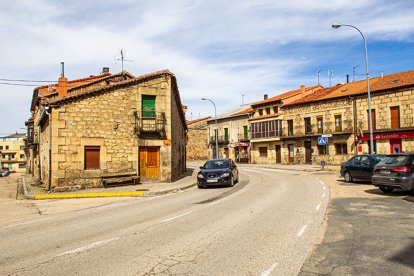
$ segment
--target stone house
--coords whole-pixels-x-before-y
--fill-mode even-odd
[[[31,145],[29,145],[32,162],[31,173],[40,179],[43,185],[54,191],[68,190],[101,186],[101,176],[110,173],[133,172],[143,181],[167,182],[176,180],[186,169],[186,137],[187,127],[175,76],[168,69],[136,77],[127,72],[112,75],[106,70],[102,75],[73,81],[68,81],[63,75],[56,84],[35,89],[32,101],[32,118],[27,122]]]
[[[187,144],[187,160],[203,160],[208,159],[208,148],[209,142],[207,138],[208,136],[208,129],[207,120],[212,117],[206,117],[198,119],[195,120],[187,121],[188,132],[187,135],[188,139]]]
[[[255,103],[251,105],[254,111],[252,117],[248,120],[250,124],[251,146],[251,163],[261,164],[278,163],[284,163],[284,159],[287,159],[288,152],[285,145],[282,140],[284,117],[281,108],[282,105],[300,99],[323,88],[319,85],[306,87],[302,85],[299,89],[294,90],[283,93],[270,98],[266,95],[264,95],[264,100]]]
[[[25,145],[26,135],[21,133],[16,133],[11,135],[0,137],[0,168],[8,168],[12,172],[22,172],[22,173],[26,172],[26,158]]]
[[[285,127],[283,131],[282,140],[288,149],[288,158],[283,161],[287,163],[307,163],[320,164],[320,161],[326,161],[330,164],[339,164],[348,159],[353,155],[363,153],[369,153],[369,126],[368,111],[367,88],[365,79],[320,90],[293,102],[287,103],[282,106]],[[386,154],[404,151],[414,151],[414,70],[370,78],[371,94],[371,112],[372,116],[374,152]],[[321,140],[322,135],[327,137]]]
[[[216,158],[216,131],[217,133],[219,158],[226,156],[225,157],[232,159],[236,162],[249,162],[250,158],[250,146],[249,125],[248,120],[253,110],[252,109],[249,104],[245,104],[238,107],[218,115],[216,125],[216,119],[212,118],[207,121],[208,126],[209,148],[209,158]]]

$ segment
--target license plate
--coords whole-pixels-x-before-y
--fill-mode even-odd
[[[390,174],[390,170],[380,170],[380,173],[383,174]]]
[[[207,182],[210,183],[215,183],[219,181],[216,179],[208,179]]]

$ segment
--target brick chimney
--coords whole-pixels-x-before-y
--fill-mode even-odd
[[[305,90],[306,92],[305,87],[306,86],[302,85],[300,87],[301,93],[301,97],[304,97],[305,95]]]
[[[267,100],[268,98],[268,94],[264,94],[264,100]]]
[[[66,77],[62,76],[58,79],[58,84],[56,85],[56,89],[58,93],[58,97],[61,98],[67,96],[68,86],[68,79]]]

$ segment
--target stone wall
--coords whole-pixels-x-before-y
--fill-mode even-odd
[[[187,156],[187,160],[204,160],[209,158],[208,153],[208,132],[207,119],[188,125],[188,129]]]

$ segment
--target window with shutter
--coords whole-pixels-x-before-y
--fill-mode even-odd
[[[100,146],[85,146],[85,170],[92,169],[100,169]]]
[[[146,95],[142,95],[142,117],[150,118],[154,118],[156,116],[155,111],[155,96]]]
[[[390,107],[391,115],[391,128],[400,128],[400,119],[399,108],[398,106],[396,107]]]

